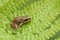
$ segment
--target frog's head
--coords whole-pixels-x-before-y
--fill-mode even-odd
[[[24,16],[23,19],[24,24],[25,23],[31,21],[31,17],[27,16]]]

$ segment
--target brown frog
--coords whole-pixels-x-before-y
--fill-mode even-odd
[[[31,22],[31,17],[27,16],[19,16],[17,17],[16,17],[13,19],[11,24],[12,28],[17,29],[22,25],[25,23],[29,22],[30,20]]]

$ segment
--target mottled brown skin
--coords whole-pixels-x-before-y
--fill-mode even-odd
[[[31,18],[28,16],[19,16],[13,19],[11,24],[12,28],[17,29],[22,25],[25,23],[29,22],[30,20],[31,22]]]

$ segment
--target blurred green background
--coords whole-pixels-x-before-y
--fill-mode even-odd
[[[0,0],[0,40],[60,40],[60,0]],[[17,30],[12,29],[10,24],[12,19],[17,16],[24,16],[27,15],[31,17],[32,17],[31,22],[27,23],[29,24],[24,24],[22,27]]]

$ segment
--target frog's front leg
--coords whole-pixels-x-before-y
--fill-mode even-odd
[[[24,24],[22,23],[21,23],[17,26],[20,27]]]

